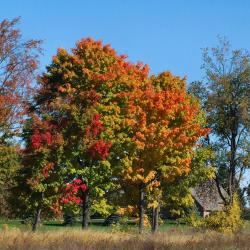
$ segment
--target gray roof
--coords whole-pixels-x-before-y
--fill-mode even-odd
[[[203,208],[203,210],[213,211],[217,211],[222,210],[225,204],[220,195],[216,184],[215,180],[211,180],[204,182],[191,189],[192,194],[197,203]],[[220,188],[222,193],[224,197],[227,197],[226,191],[224,189]]]

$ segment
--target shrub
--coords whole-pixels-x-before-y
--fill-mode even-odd
[[[190,216],[189,221],[192,226],[215,230],[219,232],[230,234],[239,232],[242,229],[243,225],[243,221],[241,218],[241,210],[238,198],[235,194],[233,201],[233,205],[227,205],[223,211],[216,212],[207,217],[203,219],[200,219],[193,215]]]

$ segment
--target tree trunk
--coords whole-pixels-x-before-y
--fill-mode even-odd
[[[90,191],[86,190],[83,195],[82,213],[82,229],[84,230],[88,229],[89,221],[89,192]]]
[[[144,186],[142,183],[139,188],[139,232],[140,234],[143,233],[144,229],[144,203],[145,195]]]
[[[155,208],[152,208],[152,213],[151,226],[151,230],[153,233],[155,221]]]
[[[36,212],[35,215],[32,226],[32,231],[35,232],[36,232],[38,226],[40,222],[40,219],[41,209],[42,208],[38,207]]]
[[[43,191],[41,194],[40,192],[41,198],[41,199],[36,211],[32,226],[32,231],[34,232],[36,231],[38,226],[40,222],[40,217],[42,208],[41,210],[42,205],[41,207],[41,205],[43,201],[44,195]]]
[[[152,221],[152,232],[155,233],[158,231],[159,223],[159,212],[160,208],[159,210],[160,207],[158,206],[155,208],[153,208],[153,211],[152,218],[153,216]]]
[[[236,150],[237,146],[236,143],[236,139],[237,133],[234,131],[231,136],[231,154],[230,158],[229,175],[229,198],[231,206],[233,202],[233,196],[235,191],[235,187],[236,169]]]
[[[222,199],[225,205],[229,203],[228,202],[226,198],[223,194],[221,190],[221,186],[220,185],[218,176],[216,174],[215,181],[217,188],[219,194],[221,199]]]

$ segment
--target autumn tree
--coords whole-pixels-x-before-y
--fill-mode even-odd
[[[229,202],[233,202],[233,194],[238,191],[245,172],[249,167],[249,128],[250,115],[249,111],[250,103],[250,76],[249,53],[243,49],[236,50],[232,50],[229,43],[226,39],[220,38],[218,47],[208,48],[204,50],[203,57],[204,60],[203,65],[207,81],[205,83],[199,82],[195,82],[190,85],[190,91],[199,97],[203,103],[204,109],[207,114],[208,126],[212,128],[211,135],[207,138],[207,142],[212,146],[216,155],[214,164],[217,168],[217,179],[218,187],[224,187],[227,191],[229,195]],[[227,202],[228,198],[222,196],[223,200]]]
[[[185,92],[185,81],[166,72],[160,75],[149,78],[149,67],[141,63],[134,64],[127,61],[125,56],[119,55],[108,45],[104,45],[99,41],[95,41],[91,39],[83,39],[77,43],[71,53],[63,49],[59,49],[51,64],[47,68],[47,70],[40,79],[40,87],[34,107],[35,112],[39,115],[46,114],[47,118],[60,126],[60,133],[63,138],[63,154],[65,158],[63,167],[67,172],[65,176],[66,196],[61,199],[65,202],[77,202],[82,206],[83,217],[82,226],[87,229],[88,223],[89,211],[93,205],[99,203],[103,204],[108,194],[126,183],[137,188],[139,199],[138,204],[140,219],[140,230],[143,231],[145,202],[145,193],[159,186],[162,180],[169,181],[181,175],[189,174],[193,148],[199,137],[206,134],[207,130],[202,128],[203,122],[197,102]]]
[[[0,125],[1,141],[16,132],[20,124],[20,119],[22,118],[27,106],[25,105],[30,98],[29,93],[30,87],[35,75],[34,75],[36,68],[37,70],[38,57],[40,53],[40,45],[41,41],[33,40],[23,41],[21,33],[16,27],[19,20],[18,18],[10,21],[4,19],[0,24]]]
[[[23,40],[21,32],[16,26],[18,25],[19,17],[10,21],[6,19],[0,22],[0,152],[0,181],[1,185],[0,192],[0,199],[3,199],[2,193],[6,197],[10,188],[13,184],[13,176],[15,172],[20,165],[20,149],[14,141],[20,134],[22,125],[22,120],[27,112],[27,104],[31,96],[31,84],[36,72],[38,61],[38,57],[41,51],[40,46],[41,41],[35,40]],[[6,200],[2,202],[0,204],[6,204]]]
[[[98,203],[101,204],[100,209],[103,212],[104,205],[106,204],[106,196],[116,187],[117,183],[114,178],[115,174],[116,165],[110,163],[111,159],[118,157],[111,151],[113,147],[122,151],[119,147],[120,143],[116,136],[115,131],[119,131],[123,118],[120,114],[121,109],[117,102],[117,94],[123,91],[129,91],[143,79],[145,69],[139,64],[133,64],[126,61],[126,57],[122,55],[118,55],[115,50],[108,45],[104,45],[99,41],[95,41],[92,39],[83,39],[77,43],[75,47],[70,53],[63,49],[59,49],[51,64],[47,68],[47,72],[40,78],[40,88],[34,107],[37,113],[46,113],[51,119],[56,121],[63,126],[61,132],[64,139],[64,143],[63,147],[65,158],[65,167],[72,178],[70,181],[66,175],[64,178],[73,184],[75,179],[79,179],[87,186],[86,190],[82,194],[78,192],[75,193],[77,200],[81,202],[83,216],[82,227],[87,229],[89,217],[89,212],[92,206],[98,207]]]
[[[60,214],[60,205],[58,200],[62,191],[62,187],[64,180],[62,177],[64,172],[63,163],[63,150],[62,152],[63,139],[60,133],[60,126],[53,121],[43,119],[33,114],[30,119],[26,121],[25,127],[23,133],[23,137],[25,144],[25,149],[22,150],[22,167],[17,172],[15,178],[16,184],[12,189],[12,200],[14,213],[18,216],[33,216],[32,230],[36,231],[40,221],[41,212],[45,215],[53,214],[56,215]]]
[[[146,192],[159,187],[162,182],[170,182],[178,177],[188,175],[190,171],[190,165],[195,145],[199,138],[207,134],[208,130],[203,127],[204,121],[197,101],[190,95],[186,93],[185,84],[185,80],[174,76],[169,72],[164,72],[157,76],[153,76],[146,81],[138,84],[132,92],[124,92],[119,96],[125,100],[124,115],[124,127],[127,132],[125,141],[129,143],[126,149],[126,155],[121,161],[123,178],[129,183],[137,187],[139,194],[138,211],[139,209],[139,231],[143,232],[144,225],[145,197]],[[154,206],[159,208],[159,202],[155,202]]]

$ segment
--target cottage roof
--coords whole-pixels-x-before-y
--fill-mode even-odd
[[[225,205],[219,193],[215,180],[210,180],[197,185],[194,189],[193,187],[191,191],[193,196],[196,201],[203,209],[204,210],[213,211],[217,211],[221,210],[224,206]],[[224,196],[228,196],[227,195],[225,190],[221,188],[221,191]]]

